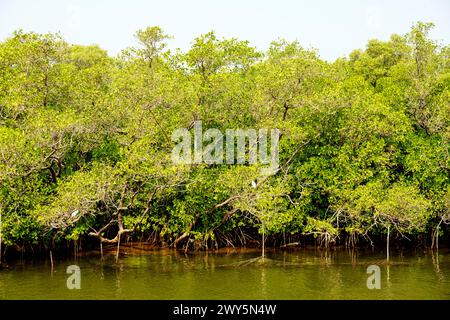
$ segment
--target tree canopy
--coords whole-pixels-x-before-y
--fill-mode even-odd
[[[201,248],[249,244],[264,227],[271,243],[279,244],[291,235],[327,246],[340,242],[355,245],[359,240],[372,244],[389,230],[399,239],[416,239],[419,234],[430,240],[432,234],[442,234],[450,220],[450,46],[431,40],[428,34],[434,24],[418,22],[406,35],[392,35],[389,41],[370,40],[364,50],[356,50],[347,57],[331,62],[322,60],[317,51],[303,48],[297,41],[275,40],[266,52],[260,52],[246,41],[219,38],[213,31],[197,37],[187,52],[167,50],[167,41],[171,38],[158,26],[137,31],[138,46],[125,49],[116,57],[111,57],[99,47],[68,44],[59,34],[40,34],[18,31],[0,44],[0,207],[3,243],[10,248],[25,250],[38,246],[66,245],[68,240],[85,244],[114,243],[126,239],[132,240],[149,239],[161,245]],[[259,164],[175,164],[170,157],[174,144],[170,136],[175,129],[186,128],[192,132],[194,121],[202,121],[203,127],[216,129],[276,128],[280,130],[279,169],[274,175],[261,177]]]

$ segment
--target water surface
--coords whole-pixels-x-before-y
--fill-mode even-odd
[[[450,300],[450,251],[441,249],[438,253],[427,250],[420,250],[391,253],[390,264],[386,263],[384,252],[366,251],[299,249],[288,251],[274,250],[267,252],[265,260],[259,259],[260,251],[244,249],[224,250],[215,253],[205,252],[190,254],[172,250],[156,250],[141,246],[124,248],[117,262],[113,253],[106,253],[102,260],[97,253],[75,258],[54,258],[53,270],[49,260],[26,260],[8,261],[8,268],[0,269],[0,299],[443,299]],[[367,285],[367,269],[368,265],[379,265],[381,273],[381,289],[368,290]],[[80,266],[81,289],[68,290],[66,282],[69,276],[66,272],[69,265]]]

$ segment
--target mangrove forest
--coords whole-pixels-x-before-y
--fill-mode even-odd
[[[72,253],[106,246],[115,248],[130,242],[146,242],[158,247],[176,248],[188,251],[219,249],[225,247],[288,247],[309,244],[322,247],[345,246],[384,247],[388,244],[432,248],[448,245],[450,238],[450,46],[431,38],[432,23],[416,22],[407,34],[394,34],[386,41],[371,39],[365,47],[334,61],[323,60],[316,49],[304,47],[300,42],[275,39],[264,52],[242,39],[218,37],[213,31],[194,38],[188,50],[170,50],[168,44],[173,37],[156,25],[135,32],[136,46],[126,48],[114,57],[98,46],[70,44],[59,34],[42,34],[17,30],[0,45],[0,258],[18,254]],[[173,133],[183,128],[192,135],[192,145],[200,143],[206,150],[211,136],[203,135],[203,141],[195,140],[196,124],[201,123],[203,130],[216,129],[224,134],[228,130],[278,130],[277,167],[269,174],[264,174],[265,164],[248,161],[248,154],[238,163],[194,161],[187,164],[174,162],[171,155],[178,141],[173,139]],[[275,148],[268,143],[268,155]]]

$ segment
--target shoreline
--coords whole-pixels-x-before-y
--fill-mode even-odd
[[[119,259],[128,256],[135,256],[157,254],[167,254],[177,256],[199,256],[213,254],[248,254],[253,253],[262,255],[262,249],[254,246],[242,246],[214,248],[198,250],[186,250],[178,248],[161,246],[146,242],[140,242],[138,241],[121,244],[119,254]],[[3,256],[3,264],[8,266],[8,261],[13,262],[22,260],[29,261],[27,260],[35,261],[78,258],[84,259],[85,258],[109,258],[117,256],[117,247],[114,243],[103,247],[103,255],[99,248],[79,251],[76,254],[68,252],[56,252],[49,255],[50,251],[34,254],[27,253],[23,254],[16,253],[11,255]],[[310,252],[328,253],[348,251],[357,254],[364,254],[371,252],[376,255],[385,254],[385,247],[378,247],[362,246],[348,247],[344,245],[336,245],[328,248],[308,244],[304,245],[292,246],[287,247],[271,246],[265,247],[265,255],[282,252]],[[434,249],[424,246],[394,246],[390,248],[391,258],[400,253],[401,255],[422,252],[426,253],[433,252],[446,252],[450,250],[450,245],[443,245],[438,249]]]

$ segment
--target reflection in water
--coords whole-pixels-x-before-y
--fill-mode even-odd
[[[49,261],[11,261],[9,269],[0,270],[0,298],[7,299],[23,298],[30,299],[406,299],[450,299],[450,251],[405,252],[398,254],[392,252],[388,264],[383,253],[359,251],[355,249],[343,250],[331,249],[327,250],[299,249],[286,251],[268,250],[263,260],[259,250],[222,250],[215,252],[186,253],[170,250],[149,250],[143,247],[124,247],[117,262],[114,250],[111,254],[103,247],[103,260],[100,253],[65,260],[60,258],[54,260],[54,271],[51,275]],[[81,269],[81,290],[68,290],[65,285],[67,280],[66,267],[76,263]],[[374,264],[381,267],[382,286],[380,290],[369,290],[366,285],[368,266]]]
[[[349,249],[348,247],[348,252],[351,258],[351,262],[353,266],[357,266],[356,265],[358,261],[358,258],[357,251],[354,247],[350,247]]]
[[[100,279],[103,281],[105,277],[104,278],[104,273],[103,254],[100,261]]]
[[[266,272],[266,268],[264,265],[261,269],[261,293],[263,298],[267,299],[267,289]]]
[[[386,270],[387,288],[390,288],[391,287],[390,276],[390,264],[386,264]]]
[[[432,259],[435,272],[440,282],[443,282],[444,280],[444,276],[442,272],[441,271],[439,264],[439,249],[436,249],[436,253],[434,250],[431,251],[432,255]]]
[[[118,298],[122,294],[121,281],[122,274],[123,268],[123,261],[122,259],[118,259],[117,261],[117,265],[115,270],[116,280],[116,295]],[[116,258],[117,260],[117,257]]]

